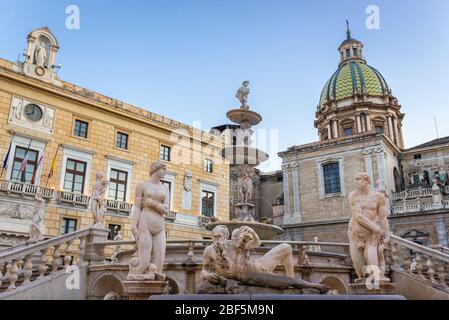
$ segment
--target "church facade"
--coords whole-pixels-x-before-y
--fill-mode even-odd
[[[271,195],[273,220],[283,226],[285,240],[313,240],[316,235],[320,241],[330,241],[347,242],[347,229],[350,216],[350,209],[347,198],[348,194],[355,189],[355,175],[360,172],[366,172],[371,179],[371,188],[386,194],[388,200],[387,209],[392,232],[423,244],[447,246],[449,225],[449,192],[447,174],[449,170],[449,142],[447,138],[437,139],[413,148],[405,149],[402,128],[404,116],[401,106],[381,73],[365,61],[363,43],[352,37],[348,28],[346,38],[338,48],[340,62],[337,69],[325,84],[316,111],[315,127],[320,141],[291,147],[279,153],[282,160],[282,203],[275,201],[276,192]]]
[[[54,35],[46,27],[31,32],[28,36],[28,47],[24,54],[24,61],[14,63],[0,58],[0,152],[3,163],[0,181],[0,247],[17,244],[27,239],[36,193],[41,192],[46,202],[45,225],[45,237],[52,237],[84,228],[93,222],[89,210],[90,196],[96,172],[103,172],[110,182],[107,194],[107,208],[106,225],[111,231],[110,238],[130,239],[134,193],[137,183],[148,179],[150,165],[153,161],[160,160],[167,164],[167,173],[163,181],[170,190],[170,214],[166,218],[168,239],[202,239],[210,234],[203,226],[212,218],[228,219],[229,203],[229,165],[216,161],[214,157],[223,146],[223,142],[220,138],[187,125],[64,81],[58,78],[56,70],[60,67],[56,64],[59,44]]]

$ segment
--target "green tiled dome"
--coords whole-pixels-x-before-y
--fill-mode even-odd
[[[320,105],[325,102],[331,100],[338,100],[350,97],[355,93],[363,94],[365,90],[368,96],[381,96],[389,91],[389,88],[383,76],[374,68],[363,62],[357,61],[349,61],[342,64],[326,83],[322,91],[320,101]]]

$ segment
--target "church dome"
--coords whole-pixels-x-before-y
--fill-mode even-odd
[[[336,101],[351,97],[355,94],[370,96],[382,96],[388,93],[390,89],[381,73],[373,67],[368,65],[362,60],[353,60],[343,62],[326,83],[322,91],[320,99],[320,105],[329,101],[338,100]]]

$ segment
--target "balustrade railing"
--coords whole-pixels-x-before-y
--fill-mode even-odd
[[[53,273],[72,264],[77,264],[83,255],[83,243],[90,234],[90,229],[85,229],[33,244],[28,244],[15,250],[10,250],[0,251],[0,287],[3,282],[8,284],[7,291],[15,290],[19,286],[24,286],[37,279],[41,279],[45,277],[49,274]],[[39,276],[33,277],[33,270],[38,272]],[[18,283],[19,277],[21,280],[19,285]],[[78,260],[74,259],[78,256]]]
[[[132,204],[130,203],[125,202],[111,199],[107,199],[106,202],[106,207],[107,209],[116,213],[119,214],[121,213],[127,215],[131,214],[132,210]]]
[[[90,196],[82,194],[70,192],[62,191],[60,191],[58,201],[62,203],[66,203],[74,205],[79,205],[83,206],[88,207],[90,202]]]
[[[391,253],[392,267],[394,271],[402,271],[416,278],[426,282],[430,285],[449,292],[447,277],[447,273],[449,266],[449,254],[424,246],[397,236],[391,235]]]
[[[34,197],[38,191],[41,193],[43,198],[48,199],[52,199],[53,197],[54,190],[50,188],[43,187],[38,185],[34,185],[29,183],[25,183],[17,181],[0,180],[0,191],[18,194],[26,196]]]
[[[26,243],[25,245],[0,251],[0,291],[2,288],[2,283],[7,284],[6,291],[11,291],[16,289],[17,287],[24,286],[36,280],[42,279],[71,265],[79,264],[83,261],[93,261],[102,260],[104,253],[101,248],[95,247],[94,243],[101,241],[107,238],[108,230],[95,228],[91,227],[36,243]]]
[[[425,197],[431,197],[432,195],[432,189],[430,188],[417,188],[419,189],[414,189],[406,190],[394,193],[392,197],[394,201],[401,200],[416,198]]]

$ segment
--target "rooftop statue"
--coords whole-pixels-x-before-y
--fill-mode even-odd
[[[213,243],[206,248],[203,255],[203,269],[201,275],[201,283],[196,293],[234,293],[238,287],[239,283],[247,285],[276,288],[286,288],[291,287],[299,289],[316,289],[323,293],[327,292],[330,289],[325,285],[311,283],[298,279],[294,277],[294,263],[291,246],[288,244],[281,244],[273,248],[262,257],[250,258],[250,251],[260,246],[261,242],[255,231],[251,228],[247,226],[243,226],[233,231],[229,241],[229,232],[226,226],[222,225],[218,225],[213,230]],[[286,275],[277,274],[272,271],[279,265],[283,265],[286,271]]]

